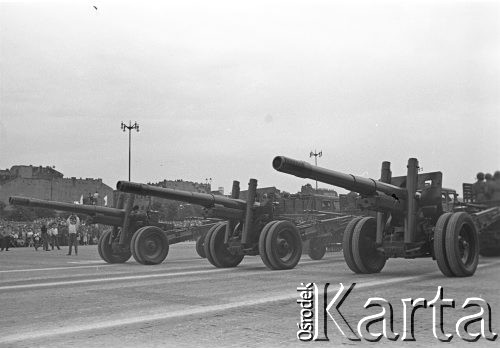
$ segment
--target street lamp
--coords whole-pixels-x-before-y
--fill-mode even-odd
[[[132,126],[131,121],[129,121],[129,125],[127,126],[125,123],[121,122],[121,128],[125,133],[128,128],[129,134],[129,157],[128,176],[128,181],[132,180],[131,179],[131,134],[131,130],[134,129],[138,132],[139,132],[139,125],[136,121]]]
[[[315,166],[317,166],[317,156],[322,157],[322,153],[321,149],[319,153],[315,150],[313,153],[311,150],[310,155],[310,157],[315,157]],[[316,193],[318,189],[318,182],[316,179]]]

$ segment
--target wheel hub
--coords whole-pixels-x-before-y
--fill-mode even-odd
[[[281,239],[279,240],[278,241],[278,253],[280,258],[284,257],[288,254],[290,247],[288,243],[285,239]]]
[[[464,237],[460,236],[459,239],[459,246],[461,258],[464,263],[468,260],[470,252],[470,243]]]
[[[147,251],[152,252],[156,251],[157,247],[158,247],[156,241],[152,240],[147,240],[145,243],[145,244]]]

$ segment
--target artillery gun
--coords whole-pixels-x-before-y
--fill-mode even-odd
[[[493,200],[475,201],[472,191],[473,184],[467,183],[463,183],[463,202],[454,205],[454,211],[464,211],[469,213],[473,218],[475,223],[478,227],[479,232],[480,255],[487,257],[500,256],[500,200]]]
[[[356,203],[360,208],[376,212],[376,217],[357,217],[351,220],[345,229],[342,242],[344,258],[349,268],[356,273],[377,273],[382,270],[388,258],[408,258],[431,257],[436,260],[439,268],[443,274],[449,277],[463,277],[473,275],[478,265],[479,249],[478,228],[468,212],[444,212],[442,202],[442,172],[419,173],[418,159],[409,158],[406,176],[392,177],[390,162],[382,162],[381,180],[369,179],[310,165],[306,162],[280,156],[273,159],[273,168],[282,172],[300,177],[316,180],[356,192],[360,195]]]
[[[308,248],[307,252],[309,257],[314,260],[321,260],[329,247],[333,251],[339,251],[341,248],[343,230],[354,216],[337,213],[338,214],[320,214],[320,216],[313,215],[313,218],[297,223],[296,226],[300,234],[303,241],[308,241]]]
[[[246,201],[239,198],[240,188],[238,180],[233,182],[231,197],[202,193],[190,192],[165,188],[120,180],[117,184],[118,190],[139,195],[150,196],[179,201],[203,206],[207,216],[226,220],[215,225],[208,231],[204,240],[204,249],[206,256],[210,263],[219,268],[234,267],[238,265],[246,255],[259,255],[266,266],[272,270],[293,269],[299,261],[302,253],[302,245],[301,236],[295,225],[291,221],[275,219],[272,200],[257,202],[257,180],[250,179],[248,187],[248,197]]]
[[[100,237],[98,247],[100,258],[109,263],[124,263],[133,255],[134,259],[141,264],[149,265],[161,263],[168,256],[169,245],[193,239],[202,240],[207,230],[216,223],[211,223],[184,229],[173,229],[171,224],[161,223],[154,214],[140,212],[134,208],[135,195],[120,194],[114,208],[107,207],[69,203],[14,196],[9,198],[9,204],[16,205],[46,208],[80,214],[84,214],[90,217],[89,222],[113,226],[113,230],[105,231]],[[197,251],[200,256],[204,256],[197,246]]]

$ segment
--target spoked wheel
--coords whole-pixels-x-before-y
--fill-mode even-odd
[[[477,231],[470,215],[464,212],[453,213],[450,218],[446,229],[445,244],[447,259],[451,270],[455,276],[462,277],[470,276],[474,274],[478,264],[479,256],[479,240]]]
[[[309,257],[313,260],[321,260],[324,256],[326,252],[326,248],[325,244],[322,239],[316,238],[312,238],[309,242],[309,249],[308,253]]]
[[[288,221],[278,221],[270,227],[265,236],[265,250],[268,261],[273,267],[272,269],[280,270],[289,269],[293,269],[299,262],[302,252],[302,243],[300,235],[294,224]]]
[[[386,261],[386,258],[384,254],[377,250],[376,239],[376,219],[372,217],[365,217],[356,224],[352,237],[352,254],[354,258],[354,262],[361,272],[366,274],[373,273],[377,273],[381,271],[385,265]]]
[[[101,236],[98,243],[98,252],[102,259],[108,263],[123,263],[127,261],[131,256],[130,250],[125,251],[118,253],[114,252],[112,245],[109,242],[112,235],[112,231],[105,231]]]
[[[272,221],[268,223],[267,223],[261,231],[259,238],[259,253],[261,258],[263,262],[269,269],[273,270],[275,269],[273,265],[270,262],[266,252],[266,237],[269,230],[272,226],[278,222],[279,221]]]
[[[454,275],[450,267],[446,254],[446,249],[445,245],[446,237],[445,239],[446,230],[448,223],[452,213],[445,213],[440,216],[435,227],[434,232],[434,239],[433,246],[434,256],[437,262],[439,268],[444,275],[448,277],[453,277]]]
[[[167,256],[169,249],[168,239],[164,231],[157,227],[153,226],[147,226],[139,229],[136,233],[134,244],[134,252],[137,257],[136,260],[140,263],[148,265],[161,264]]]
[[[203,235],[199,237],[196,242],[196,251],[201,258],[206,258],[206,253],[205,255],[204,247],[205,235]]]
[[[210,263],[219,268],[225,268],[234,267],[238,265],[243,259],[244,255],[236,255],[231,253],[224,242],[226,227],[226,223],[219,223],[209,230],[206,235],[204,249],[206,256]]]
[[[362,273],[360,269],[356,265],[353,254],[352,243],[352,239],[354,231],[356,225],[363,217],[356,217],[351,220],[346,227],[343,234],[342,249],[345,261],[347,265],[353,272],[358,273]]]

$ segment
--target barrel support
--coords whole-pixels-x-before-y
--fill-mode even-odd
[[[125,247],[128,240],[128,235],[130,231],[131,223],[130,215],[134,206],[135,196],[134,194],[129,194],[126,199],[125,202],[124,207],[125,213],[120,235],[119,244],[120,247]]]
[[[408,167],[406,184],[407,196],[407,216],[405,220],[405,225],[406,225],[404,237],[404,243],[413,243],[415,240],[417,215],[417,204],[416,195],[418,184],[418,160],[415,158],[410,158],[408,161]]]
[[[387,214],[383,212],[377,212],[376,241],[376,245],[381,245],[383,241],[383,234],[386,221],[387,217]],[[380,181],[386,183],[391,183],[392,173],[390,167],[391,163],[387,161],[382,162],[381,176]]]
[[[236,220],[231,218],[230,218],[226,226],[226,229],[224,241],[227,244],[229,241],[229,239],[233,232],[235,228],[236,224]],[[234,180],[232,185],[231,198],[235,199],[239,199],[240,193],[240,185],[239,181]],[[231,208],[227,208],[225,209],[229,209]],[[230,215],[232,214],[228,214],[226,215]]]
[[[256,198],[257,180],[255,179],[250,179],[248,186],[248,192],[246,212],[245,216],[245,220],[242,233],[241,241],[242,247],[249,242],[249,238],[253,229],[254,210],[253,209]]]

